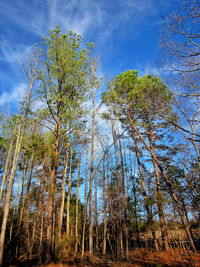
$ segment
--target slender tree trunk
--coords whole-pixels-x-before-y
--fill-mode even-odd
[[[2,265],[3,255],[4,242],[5,238],[6,228],[7,222],[10,206],[12,192],[15,175],[17,167],[18,160],[19,158],[20,150],[22,139],[24,132],[23,125],[21,130],[21,126],[19,126],[17,141],[14,155],[13,164],[11,172],[9,179],[9,183],[8,190],[6,197],[3,220],[1,228],[0,243],[0,266]]]
[[[11,159],[9,163],[8,172],[7,174],[5,187],[2,194],[2,206],[5,207],[7,193],[9,181],[10,174],[11,174],[13,159],[14,159],[14,155],[11,155]]]
[[[32,232],[31,241],[30,252],[30,256],[32,259],[32,255],[35,243],[36,229],[36,215],[34,212],[33,218],[34,216],[33,223]]]
[[[20,218],[19,225],[21,225],[21,222],[25,211],[27,210],[28,206],[29,193],[31,185],[32,174],[34,166],[35,153],[35,149],[32,153],[31,159],[30,163],[29,174],[27,182],[25,197],[21,208],[21,203],[20,206]]]
[[[136,235],[136,240],[138,247],[139,245],[139,235],[138,222],[137,207],[137,201],[136,188],[136,184],[133,174],[132,176],[133,189],[134,199],[134,207],[135,219]]]
[[[54,163],[51,170],[50,178],[50,182],[48,196],[48,204],[47,208],[48,212],[47,229],[47,236],[46,243],[47,241],[46,248],[46,262],[50,262],[51,260],[52,251],[53,247],[52,241],[53,229],[53,221],[54,203],[54,194],[55,188],[54,188],[56,172],[57,167],[56,167],[55,163]]]
[[[88,149],[86,149],[86,159],[85,176],[85,185],[84,202],[84,219],[83,226],[82,243],[82,251],[81,256],[83,259],[85,248],[85,230],[86,226],[87,212],[88,199],[87,194],[87,183],[88,167]]]
[[[114,204],[115,200],[113,198],[113,190],[114,192],[113,183],[113,175],[110,175],[109,169],[109,165],[108,156],[107,158],[107,162],[106,166],[107,174],[107,191],[108,199],[107,204],[109,212],[109,221],[111,221],[111,227],[110,232],[107,228],[107,239],[111,249],[112,255],[112,259],[114,259],[116,254],[118,253],[117,250],[119,246],[118,245],[119,238],[115,235],[116,231],[116,226],[117,222],[116,217],[114,211]],[[110,237],[108,236],[112,236],[113,240],[112,240],[113,245],[111,244]],[[108,189],[108,185],[109,183],[109,187]],[[114,166],[114,163],[113,164]]]
[[[94,216],[95,226],[95,235],[96,233],[95,244],[96,252],[100,251],[99,250],[99,244],[98,240],[99,242],[98,238],[99,240],[98,231],[98,212],[97,197],[97,184],[98,174],[98,170],[95,174],[95,193],[94,191],[95,199],[95,212]],[[98,150],[97,153],[97,157],[96,162],[98,162]]]
[[[55,250],[55,234],[56,236],[55,231],[56,217],[56,205],[54,200],[54,206],[53,219],[52,234],[52,247],[53,253]]]
[[[3,190],[5,181],[8,176],[9,164],[11,160],[12,156],[12,151],[14,143],[14,134],[11,139],[7,156],[6,163],[4,171],[4,173],[1,186],[0,195],[0,202],[2,198],[2,196]]]
[[[13,216],[15,216],[15,209],[17,209],[17,213],[17,216],[19,220],[18,223],[18,230],[16,238],[20,238],[20,231],[21,221],[21,217],[20,215],[22,207],[23,199],[24,180],[26,175],[28,166],[29,158],[25,161],[23,168],[22,176],[21,181],[21,191],[19,195],[19,197],[18,196],[17,198],[18,193],[16,194],[15,199],[18,199],[19,198],[18,207],[19,208],[16,208],[16,205],[14,208]],[[18,241],[16,249],[16,258],[19,256],[17,255],[20,247],[19,248],[20,244]],[[20,182],[19,180],[17,187],[19,190],[19,186]]]
[[[21,190],[19,198],[18,210],[18,214],[20,217],[20,213],[22,205],[24,190],[24,181],[27,171],[28,166],[29,158],[28,158],[25,163],[23,167],[22,177],[21,182],[22,180],[21,185]]]
[[[29,113],[30,104],[31,100],[31,96],[34,84],[34,81],[37,69],[38,63],[38,51],[37,49],[35,53],[31,58],[29,64],[29,71],[30,77],[26,77],[29,83],[29,91],[25,108],[24,116],[21,123],[20,123],[15,150],[12,166],[11,175],[10,173],[8,191],[6,197],[4,212],[2,226],[1,225],[0,246],[0,267],[2,264],[3,256],[3,252],[5,236],[7,222],[10,206],[12,192],[15,175],[21,147],[21,143],[23,138],[26,126],[28,113]]]
[[[125,167],[125,172],[124,170],[125,176],[125,182],[127,186],[126,185],[126,190],[127,200],[129,197],[129,191],[130,187],[129,182],[129,178],[127,174],[128,172],[128,168],[126,154],[126,147],[125,142],[124,140],[123,151],[123,155]]]
[[[70,205],[71,193],[72,177],[72,171],[73,155],[73,148],[71,148],[70,157],[70,161],[69,176],[68,188],[67,201],[67,211],[66,226],[66,230],[68,241],[69,239],[70,229],[69,224],[70,226]]]
[[[106,252],[106,238],[107,228],[106,211],[107,207],[106,198],[106,184],[105,177],[106,179],[105,166],[105,157],[104,155],[103,162],[103,208],[104,212],[103,223],[103,256],[105,256]]]
[[[127,202],[125,192],[125,181],[124,166],[122,150],[121,140],[119,139],[118,138],[119,148],[120,155],[121,167],[122,185],[122,196],[123,204],[124,222],[124,230],[125,234],[126,250],[126,257],[128,261],[129,254],[128,239],[128,235],[127,218]],[[117,131],[119,137],[119,130],[118,119],[117,121]]]
[[[40,209],[40,223],[39,240],[39,246],[40,260],[40,262],[42,257],[43,251],[43,243],[44,227],[44,213],[45,197],[46,192],[45,179],[46,175],[45,162],[43,164],[43,173],[41,179],[41,192]]]
[[[197,252],[195,247],[194,242],[192,237],[191,232],[189,225],[188,225],[183,212],[182,209],[182,207],[176,194],[174,191],[173,185],[164,171],[162,166],[161,165],[153,152],[144,139],[139,131],[138,131],[133,122],[130,114],[128,114],[129,119],[132,127],[133,131],[135,131],[139,137],[146,147],[157,164],[168,186],[171,196],[175,203],[182,221],[184,227],[189,240],[192,248],[195,253]]]
[[[162,196],[160,180],[160,176],[157,163],[156,162],[154,159],[154,157],[152,157],[153,164],[156,178],[157,196],[157,202],[159,218],[161,231],[163,243],[164,243],[164,247],[165,251],[169,251],[170,249],[168,241],[168,235],[164,218],[163,207],[162,200]],[[149,126],[147,127],[149,142],[151,151],[155,156],[154,149],[152,135],[151,128],[150,130]]]
[[[132,135],[134,140],[135,146],[135,151],[137,160],[138,168],[140,174],[140,178],[141,182],[143,195],[145,207],[147,214],[148,221],[148,225],[152,228],[154,223],[153,220],[151,212],[149,207],[147,195],[145,185],[144,179],[143,172],[140,159],[140,154],[138,146],[138,144],[136,136],[135,131],[132,131]],[[155,248],[156,251],[159,251],[159,246],[157,240],[156,235],[154,230],[152,230],[152,234]]]
[[[75,231],[75,258],[77,254],[79,240],[78,239],[78,223],[79,209],[78,211],[79,203],[79,185],[80,181],[79,183],[80,177],[80,157],[78,160],[78,170],[77,185],[77,189],[76,204],[76,216]]]
[[[119,247],[120,249],[120,253],[122,258],[124,256],[123,243],[123,235],[122,226],[121,209],[121,187],[118,170],[119,163],[119,159],[117,151],[118,151],[117,149],[116,138],[116,134],[114,128],[114,124],[112,120],[112,131],[113,139],[115,154],[115,166],[116,170],[117,186],[117,191],[118,209],[118,216],[119,214],[118,221],[118,228],[119,234],[118,239],[119,237],[117,252],[118,256],[119,254]]]
[[[92,92],[93,90],[92,97],[93,108],[92,111],[92,128],[91,147],[91,158],[90,173],[90,177],[89,196],[89,254],[90,262],[94,261],[93,260],[93,222],[92,218],[93,213],[92,202],[92,190],[93,180],[93,176],[94,170],[93,172],[94,164],[94,133],[95,115],[95,89],[93,85]]]
[[[66,188],[65,190],[66,184],[66,178],[67,174],[68,162],[70,146],[70,144],[67,152],[67,147],[65,148],[64,161],[64,165],[62,181],[62,185],[61,198],[61,202],[59,211],[58,220],[58,244],[60,247],[61,236],[63,220],[64,207],[65,201],[65,194]]]
[[[51,261],[51,257],[53,250],[53,221],[54,205],[55,185],[56,178],[57,174],[58,163],[59,157],[59,152],[60,132],[61,125],[60,118],[60,114],[61,102],[57,102],[57,111],[55,127],[54,132],[54,136],[53,153],[51,161],[51,169],[49,181],[48,203],[48,213],[47,228],[46,249],[46,261],[47,263]]]
[[[10,241],[12,240],[13,226],[15,224],[15,220],[17,207],[17,203],[19,190],[20,184],[20,178],[17,183],[17,184],[13,190],[13,194],[12,192],[13,198],[13,202],[14,202],[12,206],[13,206],[13,209],[11,223],[9,236],[10,236],[9,242]],[[19,244],[17,244],[15,252],[16,252],[16,256],[17,255],[18,247]],[[18,235],[17,238],[19,237]]]

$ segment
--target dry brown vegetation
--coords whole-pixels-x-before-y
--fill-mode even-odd
[[[152,266],[159,267],[163,266],[166,267],[172,266],[175,267],[200,267],[200,254],[196,254],[191,251],[187,251],[186,253],[182,253],[179,249],[174,249],[169,252],[161,251],[163,252],[150,251],[142,248],[138,248],[130,252],[129,258],[128,262],[122,260],[118,262],[114,260],[107,259],[106,257],[102,257],[97,255],[94,258],[93,263],[89,263],[89,254],[87,251],[87,257],[83,259],[73,257],[66,259],[64,263],[51,263],[47,265],[33,265],[29,262],[22,262],[17,265],[11,265],[10,267],[21,266],[25,267],[28,266],[39,267],[37,266],[46,267],[93,267],[91,266],[100,267],[106,266],[109,267],[138,267],[143,266],[154,267]]]
[[[188,251],[187,253],[182,253],[178,250],[176,249],[169,252],[158,252],[150,251],[143,249],[135,249],[134,251],[130,252],[130,257],[129,262],[116,262],[107,260],[103,260],[102,258],[95,257],[93,265],[82,262],[75,264],[74,265],[72,260],[67,264],[52,264],[42,266],[44,267],[65,267],[69,266],[73,267],[78,266],[82,267],[91,266],[105,266],[116,267],[120,266],[125,267],[154,266],[158,267],[165,266],[184,267],[188,266],[195,267],[199,267],[200,265],[200,255],[198,254],[193,253],[192,251]]]

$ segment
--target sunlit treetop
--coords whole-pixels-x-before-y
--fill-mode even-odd
[[[166,110],[169,105],[165,104],[167,103],[169,104],[172,100],[172,93],[165,84],[162,83],[160,79],[149,74],[139,78],[138,72],[135,70],[129,70],[122,73],[115,77],[113,81],[108,83],[109,92],[103,96],[103,100],[108,104],[120,105],[130,109],[139,111],[151,114],[154,114],[164,109]]]

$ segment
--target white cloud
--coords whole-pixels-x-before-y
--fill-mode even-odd
[[[22,58],[29,53],[32,48],[32,46],[28,46],[19,44],[13,44],[13,45],[9,43],[10,42],[4,40],[4,41],[1,40],[0,44],[0,48],[2,55],[0,58],[0,60],[9,62],[10,63],[16,62],[19,63]]]
[[[99,28],[101,35],[99,32],[99,37],[112,35],[114,30],[125,24],[128,26],[135,25],[135,28],[144,20],[146,19],[156,12],[158,6],[154,0],[133,0],[117,1],[115,6],[112,5],[110,1],[73,0],[49,0],[41,1],[37,0],[30,2],[21,0],[23,1],[17,1],[12,4],[0,2],[0,13],[9,17],[17,26],[40,36],[48,31],[49,28],[55,27],[56,23],[66,30],[72,30],[80,34],[83,34],[91,28]],[[14,16],[10,16],[10,14],[14,14]]]
[[[21,83],[19,84],[10,92],[3,92],[0,96],[0,105],[2,106],[12,103],[18,103],[22,98],[25,94],[26,90],[26,85],[25,83]]]
[[[80,1],[76,0],[67,1],[57,0],[52,1],[46,0],[47,5],[48,7],[48,11],[49,23],[53,28],[57,24],[66,30],[66,31],[71,30],[79,34],[83,35],[89,28],[97,23],[101,23],[102,15],[104,13],[102,9],[100,9],[98,5],[99,4],[94,1],[84,0]]]

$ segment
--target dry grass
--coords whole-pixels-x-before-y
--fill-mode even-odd
[[[89,264],[88,257],[87,255],[83,262],[81,259],[72,257],[65,260],[64,259],[65,263],[61,264],[57,264],[53,263],[46,265],[40,267],[104,267],[102,266],[109,267],[139,267],[143,266],[148,267],[171,267],[169,266],[178,267],[200,267],[200,254],[196,254],[191,251],[184,253],[177,249],[173,249],[172,251],[168,252],[161,252],[149,251],[145,249],[136,249],[132,251],[130,253],[129,261],[127,262],[123,261],[119,262],[110,260],[106,258],[100,257],[96,255],[94,258],[93,264]],[[34,266],[32,265],[25,265],[28,266]],[[19,266],[23,266],[23,264]]]
[[[200,267],[200,254],[196,254],[191,251],[189,251],[186,253],[182,253],[177,249],[173,249],[172,251],[168,252],[156,252],[150,251],[143,249],[136,249],[130,253],[130,257],[131,261],[138,264],[142,266],[152,265],[157,266],[166,266],[183,267],[187,266],[196,267]]]

